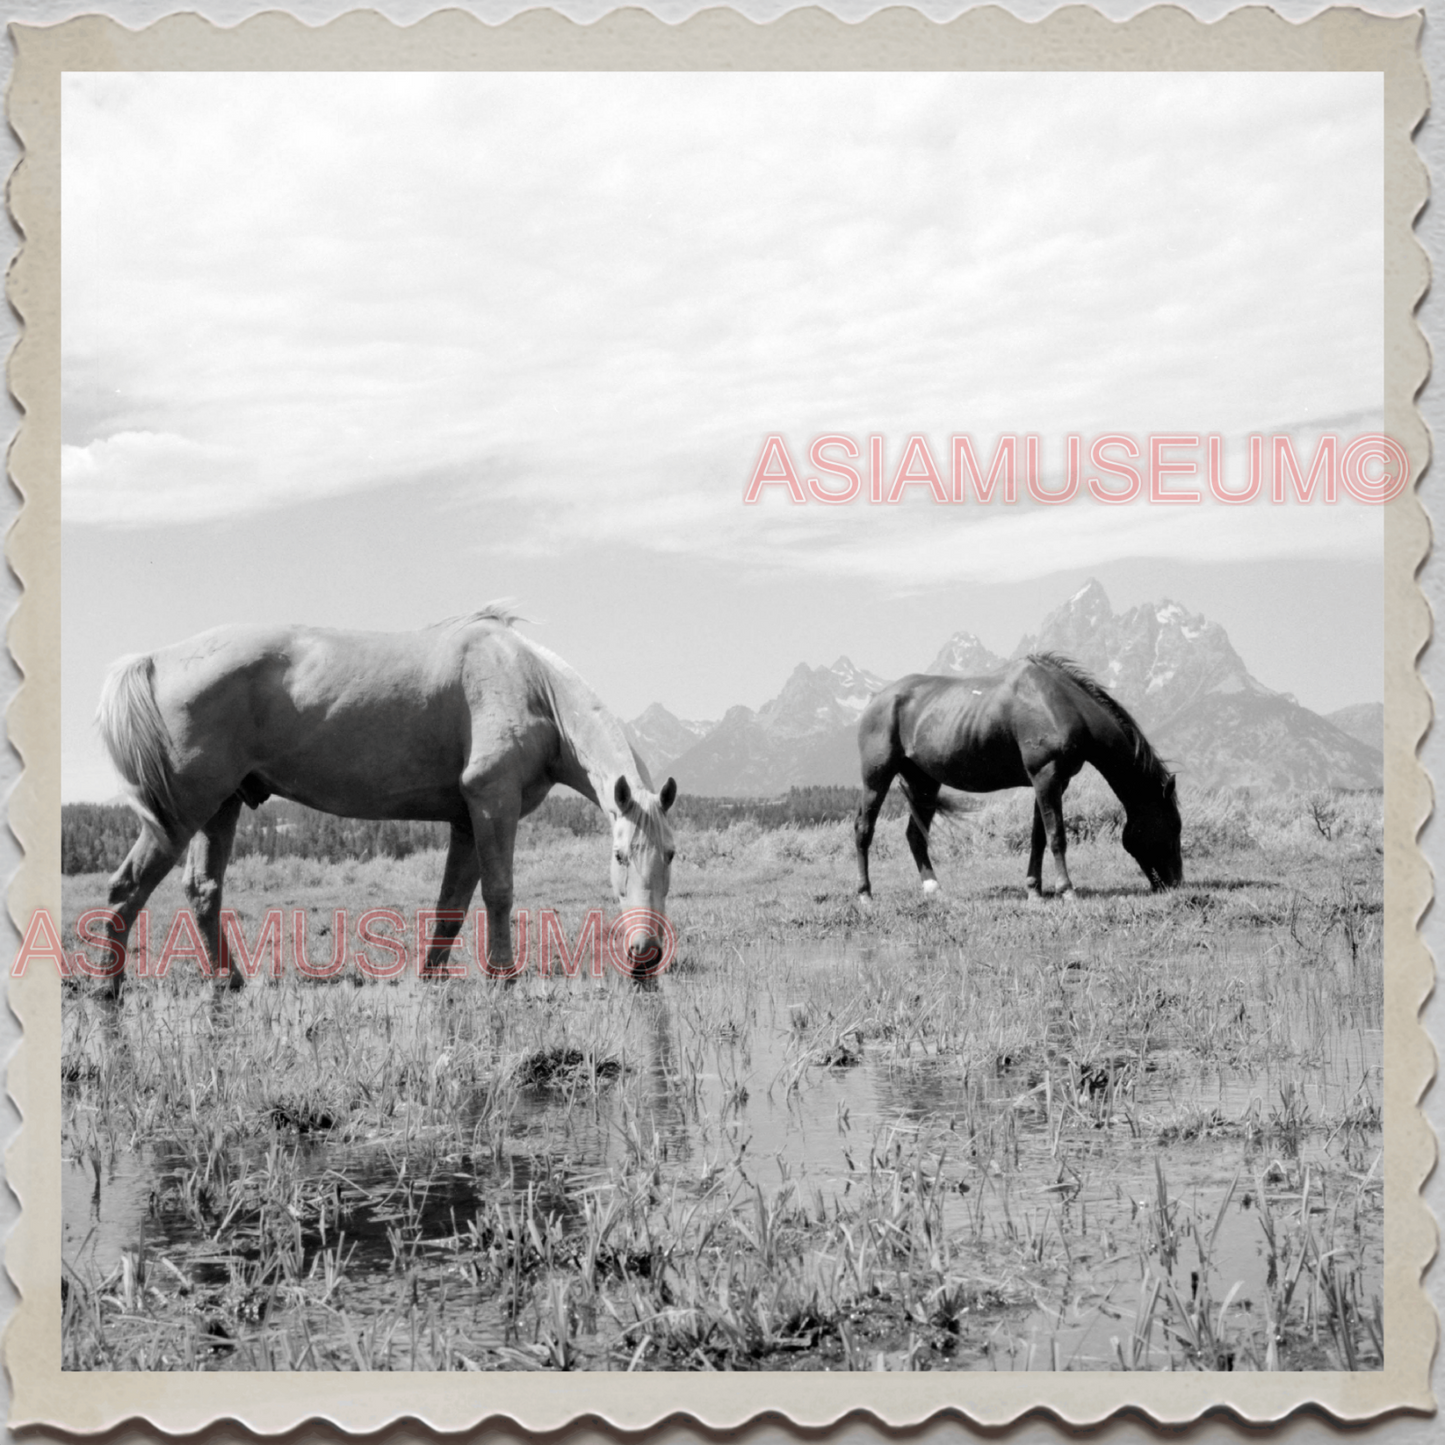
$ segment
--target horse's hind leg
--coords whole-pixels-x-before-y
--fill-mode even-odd
[[[1056,764],[1048,763],[1033,775],[1036,803],[1035,840],[1041,826],[1052,854],[1059,881],[1058,893],[1062,896],[1073,896],[1073,887],[1066,864],[1066,834],[1063,809],[1063,795],[1070,777]],[[1036,842],[1031,851],[1030,884],[1036,886],[1041,883],[1042,846]],[[1034,861],[1035,850],[1038,854],[1038,863]]]
[[[869,875],[868,859],[878,814],[895,775],[895,769],[888,767],[865,773],[862,798],[854,823],[855,847],[858,872],[858,896],[861,903],[871,900],[871,887]]]
[[[906,838],[912,855],[919,872],[924,893],[930,895],[938,892],[939,886],[932,867],[928,849],[929,828],[938,806],[939,784],[924,774],[905,768],[901,781],[909,801],[910,817],[906,832]]]
[[[221,929],[221,916],[223,881],[232,850],[242,802],[238,791],[229,797],[192,841],[183,876],[183,888],[194,912],[201,936],[211,960],[216,981],[232,989],[244,988],[245,976],[240,970],[231,968]]]
[[[436,909],[439,916],[422,969],[422,978],[447,978],[452,942],[460,931],[480,877],[480,869],[475,840],[470,829],[453,824]]]
[[[180,849],[171,841],[157,837],[149,827],[143,827],[139,837],[116,872],[109,881],[107,901],[111,914],[104,927],[102,937],[109,946],[108,955],[112,962],[106,985],[99,992],[101,998],[119,1002],[123,988],[126,953],[131,928],[150,895],[176,862]]]

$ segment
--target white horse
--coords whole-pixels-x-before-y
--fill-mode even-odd
[[[618,722],[568,664],[515,631],[513,607],[500,602],[419,632],[384,634],[298,627],[222,626],[153,653],[119,659],[106,677],[97,717],[104,741],[144,827],[109,886],[112,997],[119,997],[128,934],[144,902],[190,844],[183,884],[213,962],[224,962],[220,894],[241,807],[278,795],[331,814],[377,819],[445,821],[452,830],[436,909],[445,913],[423,972],[440,971],[479,881],[487,914],[489,966],[504,972],[512,962],[513,853],[518,821],[562,783],[601,806],[612,824],[612,881],[620,906],[663,917],[674,849],[666,814],[677,793],[670,777],[657,794]],[[655,929],[633,931],[627,947],[639,968],[663,947]],[[245,982],[239,969],[228,971],[233,988]]]

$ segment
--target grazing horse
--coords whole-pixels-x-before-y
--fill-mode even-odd
[[[657,794],[617,721],[567,663],[514,631],[515,613],[507,603],[497,603],[411,634],[369,633],[297,627],[222,626],[156,652],[118,660],[104,683],[98,717],[101,734],[144,827],[109,886],[110,997],[119,997],[128,933],[145,900],[190,844],[183,884],[212,960],[224,962],[220,923],[222,883],[242,803],[255,808],[273,794],[342,817],[447,822],[451,833],[436,910],[443,914],[423,972],[440,973],[479,881],[487,914],[489,967],[505,973],[512,961],[513,851],[518,822],[561,783],[601,806],[612,822],[612,883],[621,906],[663,916],[674,849],[667,814],[677,792],[670,778]],[[634,931],[627,945],[635,967],[658,955],[660,924]],[[239,970],[228,971],[232,987],[245,982]]]
[[[1066,842],[1062,800],[1067,784],[1087,762],[1100,772],[1126,809],[1122,841],[1154,888],[1177,886],[1183,878],[1176,782],[1127,711],[1081,667],[1052,653],[1039,653],[1020,659],[1000,674],[967,678],[912,674],[880,691],[863,710],[858,733],[864,792],[854,826],[861,901],[871,898],[868,855],[878,812],[894,778],[899,777],[911,814],[905,835],[927,894],[938,890],[927,847],[929,825],[941,805],[941,785],[974,793],[1031,785],[1036,799],[1026,888],[1031,899],[1041,897],[1042,857],[1046,838],[1052,852],[1063,896],[1073,892],[1065,860]]]

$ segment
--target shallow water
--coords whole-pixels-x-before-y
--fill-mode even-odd
[[[1355,1210],[1364,1295],[1382,1288],[1383,1250],[1378,1128],[1332,1137],[1307,1128],[1289,1153],[1261,1125],[1289,1102],[1311,1120],[1338,1117],[1362,1085],[1379,1099],[1382,1038],[1376,1019],[1315,1030],[1317,1059],[1284,1058],[1246,1067],[1175,1068],[1168,1034],[1052,1068],[1002,1055],[985,1068],[902,1041],[862,1044],[844,1027],[826,1035],[815,1027],[820,985],[841,968],[900,967],[917,959],[835,945],[786,947],[786,968],[762,970],[767,983],[739,991],[720,1010],[708,974],[680,972],[632,1000],[610,1049],[623,1068],[616,1079],[518,1087],[503,1135],[496,1134],[489,1100],[477,1098],[448,1146],[421,1165],[404,1164],[395,1139],[333,1142],[324,1131],[259,1130],[255,1149],[293,1148],[303,1178],[336,1180],[355,1196],[345,1229],[352,1300],[395,1295],[395,1229],[424,1241],[452,1240],[481,1203],[542,1192],[563,1224],[578,1218],[581,1199],[627,1157],[629,1134],[652,1141],[667,1182],[695,1189],[711,1169],[736,1163],[744,1180],[772,1191],[791,1180],[802,1199],[846,1208],[864,1176],[922,1156],[944,1181],[943,1222],[985,1279],[1000,1250],[1017,1254],[1039,1240],[1033,1302],[1013,1300],[979,1321],[955,1364],[985,1368],[1114,1367],[1114,1339],[1129,1336],[1141,1296],[1140,1216],[1157,1204],[1160,1170],[1179,1213],[1208,1234],[1223,1208],[1205,1282],[1212,1297],[1237,1309],[1260,1309],[1269,1265],[1257,1197],[1263,1188],[1273,1210]],[[231,1264],[166,1197],[184,1161],[160,1145],[63,1163],[62,1257],[81,1279],[102,1280],[150,1247],[171,1246],[197,1283],[225,1281]],[[540,1011],[574,1010],[582,1030],[598,989],[627,987],[612,978],[597,985],[526,982]],[[1059,981],[1059,1010],[1066,1011],[1091,962],[1064,949],[1038,963]],[[393,1019],[451,1006],[436,991],[414,986],[386,991]],[[1094,1127],[1060,1137],[1053,1091],[1068,1086]],[[1181,1239],[1175,1287],[1186,1288],[1199,1253],[1195,1239]],[[503,1338],[496,1305],[477,1299],[470,1305],[473,1324]],[[1140,1365],[1165,1363],[1163,1341],[1153,1340]],[[485,1150],[455,1142],[487,1133]]]

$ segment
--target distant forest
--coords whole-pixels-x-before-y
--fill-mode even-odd
[[[446,848],[449,833],[446,824],[348,819],[322,813],[275,798],[256,810],[242,809],[233,856],[261,855],[269,859],[291,856],[334,861],[382,856],[404,858],[417,851]],[[738,822],[751,821],[763,828],[806,826],[852,818],[858,803],[858,789],[840,786],[795,787],[779,798],[733,798],[679,797],[671,814],[676,827],[719,830]],[[62,873],[71,874],[115,871],[136,839],[139,826],[134,814],[122,804],[71,803],[62,806]],[[523,822],[524,830],[551,829],[576,835],[601,834],[605,828],[605,816],[593,805],[569,790],[559,790]],[[885,806],[885,816],[899,816],[904,805],[894,792]]]

